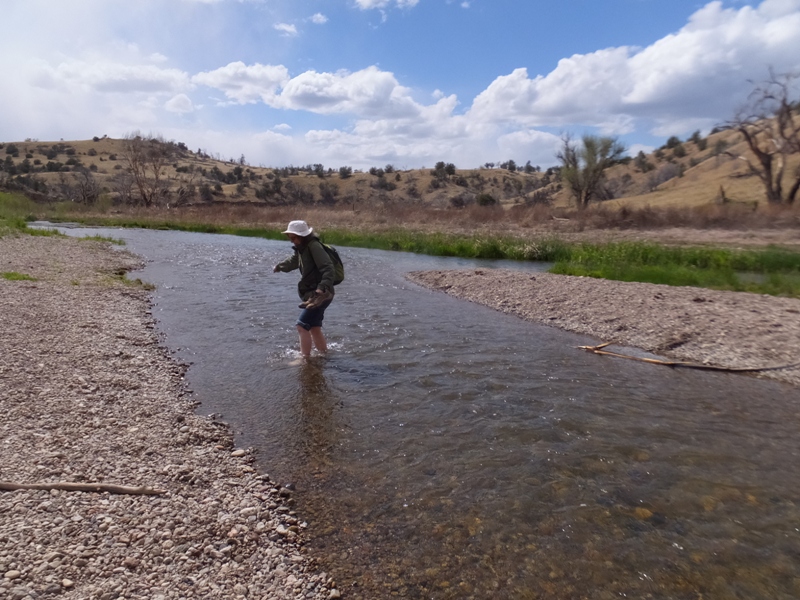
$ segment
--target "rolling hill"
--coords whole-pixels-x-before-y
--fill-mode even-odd
[[[284,206],[297,204],[327,206],[341,205],[356,208],[398,203],[438,208],[456,208],[473,204],[510,206],[540,203],[566,207],[573,202],[562,186],[555,168],[542,170],[537,167],[461,169],[441,162],[433,169],[399,170],[387,165],[362,172],[342,166],[336,170],[319,165],[268,167],[250,165],[244,160],[223,160],[201,151],[191,151],[183,143],[157,139],[137,139],[138,148],[132,148],[132,140],[103,137],[89,140],[48,142],[29,140],[0,144],[0,184],[22,191],[38,200],[70,200],[78,202],[137,203],[142,197],[134,174],[139,170],[153,190],[152,204],[173,206],[224,203]],[[665,146],[652,153],[635,156],[607,170],[606,205],[610,207],[633,206],[694,206],[717,202],[764,203],[764,193],[758,178],[747,174],[746,162],[735,157],[748,151],[740,136],[734,131],[718,131],[704,138],[696,134],[684,142],[673,137]]]

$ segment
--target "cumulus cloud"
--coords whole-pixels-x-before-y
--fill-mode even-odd
[[[179,114],[186,114],[194,111],[194,106],[191,99],[185,94],[178,94],[167,101],[164,105],[164,107],[167,111]]]
[[[291,37],[295,36],[298,34],[296,26],[291,24],[281,23],[277,23],[272,27],[276,30],[282,33],[283,35]]]
[[[374,66],[356,72],[320,73],[313,71],[307,71],[286,82],[279,97],[273,106],[298,110],[306,110],[320,114],[351,113],[363,116],[381,116],[390,115],[395,118],[414,116],[419,112],[419,106],[411,99],[409,91],[399,84],[392,73],[382,71]]]
[[[311,16],[310,20],[315,24],[324,24],[328,22],[328,18],[324,15],[320,13],[317,13]]]
[[[693,14],[685,27],[645,48],[616,47],[562,59],[554,70],[545,76],[530,77],[525,69],[518,69],[493,81],[474,101],[469,113],[473,120],[498,123],[515,123],[527,126],[561,126],[576,124],[597,127],[605,132],[622,134],[632,131],[638,119],[648,119],[656,123],[653,131],[661,135],[679,133],[690,128],[706,126],[730,111],[748,90],[747,81],[764,79],[769,65],[779,72],[796,67],[800,49],[800,0],[765,0],[760,6],[726,10],[720,1],[711,2]]]
[[[288,70],[283,66],[277,66],[256,64],[248,66],[240,61],[214,71],[201,73],[192,77],[192,82],[219,89],[229,98],[242,104],[260,101],[273,108],[308,111],[319,114],[338,114],[349,113],[364,117],[377,116],[396,118],[416,117],[423,108],[413,100],[408,89],[400,85],[392,73],[383,71],[374,66],[355,72],[342,71],[335,73],[308,71],[289,79]]]
[[[242,104],[254,103],[260,101],[270,104],[274,102],[278,90],[289,81],[288,70],[282,66],[263,65],[258,63],[249,66],[240,61],[236,61],[212,71],[198,73],[192,78],[192,82],[221,90],[230,99]]]

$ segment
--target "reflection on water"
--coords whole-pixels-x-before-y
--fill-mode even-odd
[[[317,473],[332,466],[334,450],[337,440],[337,408],[341,408],[342,404],[325,378],[325,360],[321,358],[313,358],[309,360],[302,359],[297,369],[297,406],[299,410],[298,419],[301,425],[301,437],[307,468],[312,472]]]
[[[235,427],[241,443],[257,447],[260,466],[277,480],[296,483],[296,510],[310,523],[308,548],[351,598],[540,598],[787,599],[800,597],[800,480],[798,476],[800,393],[788,386],[732,374],[677,371],[578,352],[575,347],[596,340],[530,324],[405,283],[402,272],[471,263],[343,248],[349,276],[325,317],[331,356],[299,364],[295,359],[295,278],[272,276],[270,267],[287,251],[286,243],[171,232],[112,231],[102,234],[128,238],[129,248],[153,260],[139,277],[157,284],[155,314],[170,346],[191,366],[188,376],[205,412],[220,412]]]

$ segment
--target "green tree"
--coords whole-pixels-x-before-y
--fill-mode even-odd
[[[639,152],[634,160],[634,164],[637,169],[643,173],[653,170],[655,168],[653,164],[647,160],[647,157],[643,151],[639,151]]]
[[[605,170],[620,160],[625,151],[625,147],[614,137],[599,137],[591,135],[583,135],[581,147],[572,142],[569,136],[564,136],[562,149],[556,155],[561,162],[561,178],[568,186],[580,209],[585,209],[601,190],[604,180],[604,174]]]

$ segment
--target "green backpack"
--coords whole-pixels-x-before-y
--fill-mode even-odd
[[[334,279],[333,284],[336,285],[340,284],[345,278],[344,271],[344,266],[338,251],[333,247],[327,244],[320,242],[320,243],[329,255],[334,265]]]

